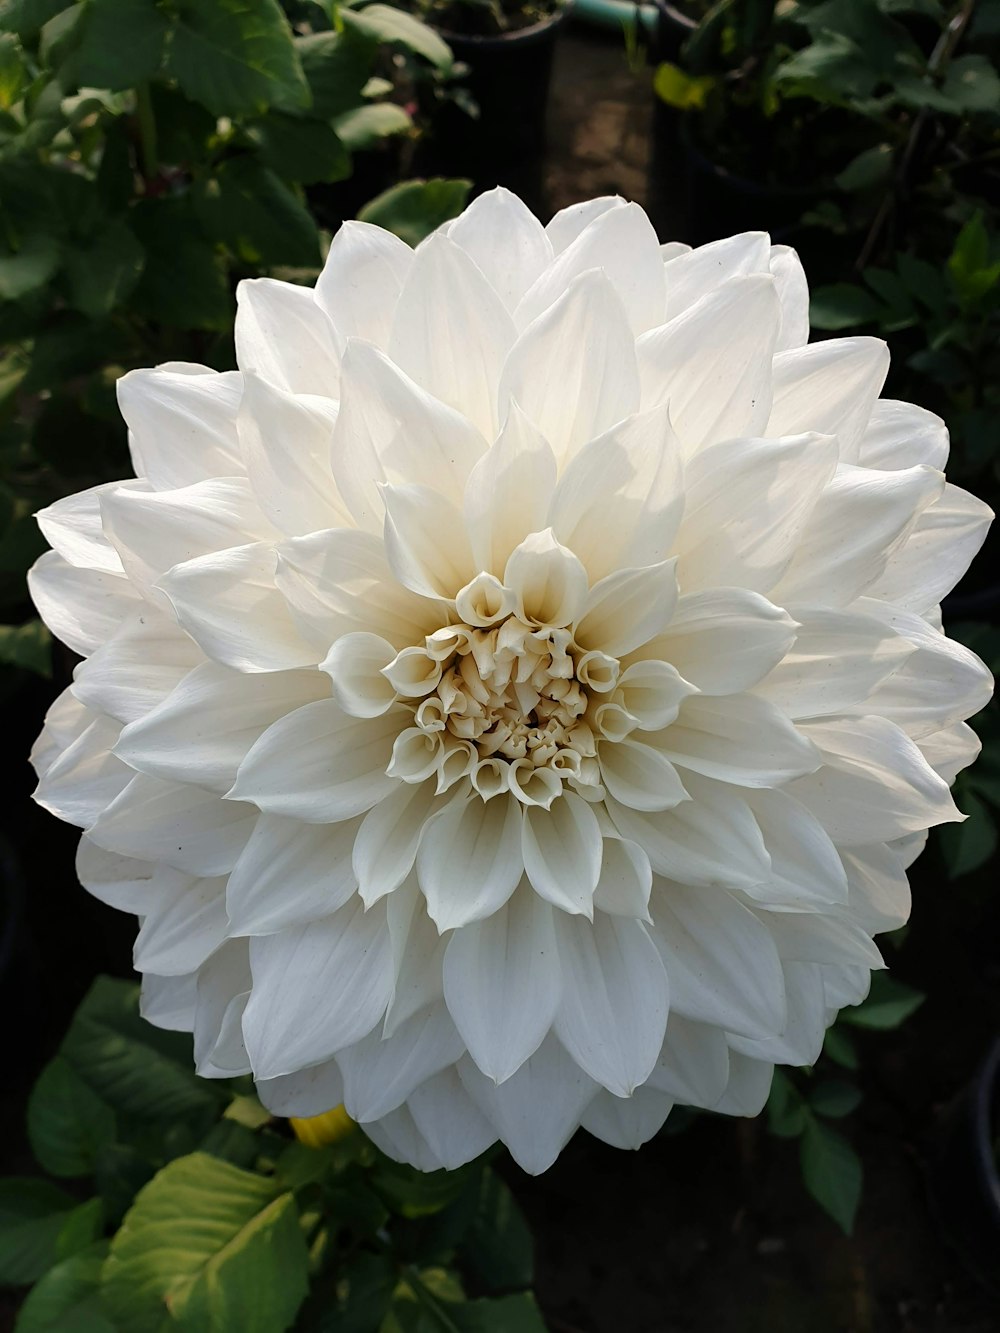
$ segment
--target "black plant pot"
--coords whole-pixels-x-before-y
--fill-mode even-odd
[[[466,85],[480,112],[475,119],[455,103],[446,103],[437,111],[431,139],[421,147],[417,161],[421,173],[470,177],[478,187],[502,183],[523,193],[528,203],[533,203],[534,179],[539,173],[545,138],[545,117],[551,81],[554,51],[559,29],[569,14],[570,4],[549,18],[527,28],[496,35],[484,36],[440,31],[457,59],[469,67]]]
[[[930,1186],[933,1204],[941,1230],[980,1279],[1000,1291],[1000,1172],[997,1155],[1000,1138],[1000,1038],[993,1045],[973,1081],[947,1111],[942,1120],[938,1145],[932,1162]]]
[[[678,142],[682,158],[689,240],[698,245],[746,230],[765,230],[778,242],[791,239],[800,226],[802,217],[818,200],[820,193],[819,185],[777,185],[740,175],[712,160],[695,142],[692,127],[698,113],[689,113],[682,118],[678,133]]]
[[[653,53],[657,62],[677,63],[683,44],[694,31],[697,25],[697,21],[668,0],[656,0],[657,16],[657,23],[655,49]]]

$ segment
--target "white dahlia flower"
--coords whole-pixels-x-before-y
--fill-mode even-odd
[[[466,1162],[499,1138],[528,1172],[546,1169],[579,1125],[611,1144],[635,1147],[657,1131],[675,1102],[746,1116],[761,1110],[775,1063],[810,1065],[837,1010],[861,1000],[881,959],[872,937],[907,919],[909,865],[932,825],[960,818],[948,786],[979,748],[964,720],[983,706],[992,684],[981,662],[941,633],[938,605],[980,547],[991,513],[945,480],[946,429],[929,411],[879,397],[889,359],[883,342],[862,336],[808,344],[807,285],[795,253],[754,232],[702,247],[660,246],[642,209],[608,197],[563,210],[545,229],[512,194],[492,191],[416,248],[361,222],[342,227],[314,291],[265,278],[240,285],[234,373],[175,363],[127,374],[118,385],[138,478],[73,495],[38,515],[52,548],[31,573],[32,595],[51,630],[83,658],[34,750],[40,804],[83,829],[78,876],[96,897],[141,917],[134,957],[150,1022],[193,1032],[198,1071],[209,1077],[251,1073],[274,1112],[308,1117],[341,1102],[388,1154],[426,1169]]]

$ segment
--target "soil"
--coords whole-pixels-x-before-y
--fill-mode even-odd
[[[888,955],[896,975],[927,993],[925,1005],[897,1033],[863,1033],[861,1081],[866,1097],[846,1128],[864,1159],[865,1185],[855,1236],[847,1240],[804,1193],[794,1144],[769,1137],[764,1122],[701,1116],[680,1133],[665,1132],[635,1155],[608,1149],[581,1131],[550,1172],[533,1180],[508,1163],[505,1171],[536,1233],[539,1298],[551,1333],[998,1333],[1000,1302],[968,1273],[931,1212],[927,1184],[943,1114],[973,1074],[1000,1027],[1000,897],[994,889],[995,869],[949,884],[932,849],[915,867],[913,921],[901,949]],[[2,1169],[19,1172],[31,1169],[23,1136],[23,1098],[96,972],[129,975],[132,923],[78,889],[72,865],[76,833],[30,804],[31,776],[23,762],[54,688],[34,682],[7,704],[7,753],[14,789],[7,797],[0,857],[10,934],[0,996],[5,1016],[5,1069],[17,1071],[0,1096],[0,1142],[17,1145]],[[630,72],[621,43],[571,26],[562,33],[556,55],[547,141],[519,160],[479,164],[476,188],[502,183],[518,190],[543,216],[588,196],[617,192],[649,206],[662,238],[687,238],[677,165],[650,150],[653,109],[647,77]],[[12,1327],[12,1305],[0,1306],[0,1330]]]

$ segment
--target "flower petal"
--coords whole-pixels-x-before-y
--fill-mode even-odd
[[[111,752],[120,731],[119,724],[97,714],[76,739],[64,749],[46,770],[33,795],[36,802],[59,818],[82,828],[90,827],[127,786],[135,774]]]
[[[889,363],[888,349],[881,340],[869,336],[825,340],[778,353],[773,362],[773,402],[765,433],[769,436],[791,435],[806,430],[838,436],[840,462],[853,463],[858,460],[859,443],[885,379]]]
[[[579,237],[584,230],[609,210],[627,208],[627,202],[619,196],[604,196],[570,205],[557,212],[544,229],[556,255],[560,254]]]
[[[648,742],[681,768],[733,784],[754,788],[775,786],[814,771],[821,765],[820,754],[776,706],[752,695],[744,694],[728,696],[692,696],[683,701],[677,721],[662,731],[648,736]]]
[[[508,900],[522,877],[521,840],[521,806],[513,795],[506,793],[484,802],[477,795],[455,799],[425,825],[417,856],[417,872],[421,889],[427,901],[427,911],[440,933],[490,916]]]
[[[201,966],[225,939],[228,924],[225,906],[225,878],[197,878],[160,866],[152,882],[148,910],[144,916],[134,947],[133,963],[136,969],[164,975],[178,975],[192,972]]]
[[[545,529],[549,501],[556,483],[556,463],[549,445],[513,400],[503,427],[497,439],[472,469],[466,487],[463,506],[466,532],[477,568],[501,576],[511,553],[528,534]]]
[[[575,638],[582,647],[596,648],[617,658],[631,653],[663,631],[671,621],[678,596],[676,572],[677,560],[672,558],[651,566],[619,570],[601,579],[590,591],[584,612],[575,629]]]
[[[600,876],[602,853],[602,836],[596,816],[588,803],[572,793],[564,792],[547,810],[538,805],[525,807],[523,823],[523,866],[534,890],[554,906],[569,914],[580,914],[592,919],[592,898]]]
[[[574,554],[559,543],[550,529],[528,535],[511,553],[504,570],[503,583],[518,597],[524,616],[543,626],[565,627],[575,621],[583,610],[587,600],[588,583],[586,571]]]
[[[118,483],[106,483],[77,493],[60,500],[38,511],[35,516],[42,534],[57,553],[72,566],[98,570],[120,575],[123,571],[120,557],[105,535],[101,521],[100,498],[102,494],[117,487]]]
[[[881,470],[903,469],[922,464],[944,471],[949,453],[949,439],[947,427],[942,419],[926,409],[910,403],[889,399],[881,399],[875,402],[860,441],[857,461],[860,465]]]
[[[475,576],[476,571],[460,510],[440,493],[426,485],[387,485],[382,488],[385,511],[385,552],[395,578],[405,587],[425,597],[451,599]]]
[[[254,371],[280,388],[293,393],[317,394],[334,398],[338,396],[339,362],[332,326],[311,289],[269,278],[245,279],[238,284],[235,335],[237,361],[242,372]]]
[[[460,247],[477,263],[508,311],[513,311],[523,295],[552,261],[553,249],[544,229],[530,210],[511,191],[498,187],[478,196],[451,225],[447,238]]]
[[[394,792],[366,813],[356,837],[353,854],[353,866],[360,894],[367,907],[399,886],[410,874],[426,822],[443,807],[444,802],[436,793],[432,782],[415,784],[401,783]]]
[[[335,235],[315,288],[315,302],[328,318],[341,344],[349,337],[361,337],[383,349],[387,348],[395,305],[414,258],[412,249],[392,233],[365,222],[349,220],[342,223]]]
[[[781,309],[781,327],[775,351],[779,353],[803,346],[808,342],[810,329],[808,283],[800,260],[795,250],[785,245],[773,245],[770,252],[769,269],[776,283]]]
[[[729,1051],[723,1031],[716,1024],[696,1022],[682,1016],[672,1008],[668,1021],[662,1052],[649,1077],[647,1085],[671,1096],[683,1104],[707,1108],[714,1106],[724,1092],[729,1076]]]
[[[674,1104],[672,1099],[648,1085],[637,1087],[627,1100],[603,1090],[597,1094],[583,1113],[581,1124],[590,1134],[614,1147],[637,1150],[660,1130]]]
[[[405,1102],[418,1086],[455,1063],[464,1052],[463,1042],[445,1006],[439,1003],[413,1016],[398,1028],[391,1037],[386,1037],[376,1028],[359,1042],[340,1051],[336,1057],[344,1079],[343,1102],[350,1116],[360,1122],[378,1120]]]
[[[665,312],[658,324],[670,321],[734,278],[768,273],[771,252],[770,239],[766,232],[745,232],[702,245],[670,260],[665,266],[666,294]]]
[[[52,633],[76,653],[86,657],[113,636],[121,624],[142,607],[142,599],[125,577],[105,571],[74,567],[52,550],[41,555],[28,573],[27,580],[30,595],[43,620]]]
[[[660,811],[672,808],[689,797],[675,768],[658,749],[627,739],[619,741],[600,741],[597,746],[602,781],[615,799],[629,808],[645,811]]]
[[[72,689],[74,695],[90,708],[105,713],[123,723],[132,722],[144,716],[164,700],[190,670],[205,659],[193,640],[171,620],[147,607],[142,613],[125,621],[108,640],[75,669]]]
[[[131,371],[116,382],[118,405],[130,431],[130,449],[136,475],[147,480],[157,490],[175,490],[215,477],[237,475],[243,471],[236,426],[236,416],[242,392],[242,376],[237,372],[216,373],[202,367],[163,367]]]

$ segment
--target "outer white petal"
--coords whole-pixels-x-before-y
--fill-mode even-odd
[[[577,795],[566,792],[547,810],[539,806],[526,806],[523,818],[523,866],[534,890],[554,906],[569,914],[581,914],[592,919],[592,898],[600,876],[602,856],[602,837],[597,819],[590,805]]]
[[[108,572],[74,567],[51,550],[41,555],[29,571],[27,579],[30,595],[43,620],[55,636],[80,655],[87,656],[112,637],[124,620],[131,617],[142,604],[139,595],[125,577]]]
[[[872,934],[896,929],[909,919],[911,904],[910,886],[904,869],[897,854],[885,844],[874,844],[867,847],[857,847],[842,852],[843,863],[848,878],[851,914]]]
[[[168,600],[178,621],[208,657],[235,670],[250,672],[283,670],[314,665],[320,653],[300,633],[286,602],[275,587],[278,558],[271,543],[252,543],[194,559],[176,566],[160,579],[158,586]]]
[[[811,434],[780,439],[743,439],[723,442],[696,455],[686,470],[687,497],[685,516],[676,546],[680,555],[679,580],[686,593],[722,586],[737,586],[768,593],[795,556],[815,510],[832,477],[836,462],[836,443],[830,436]]]
[[[232,786],[236,773],[249,748],[274,721],[302,705],[330,695],[326,677],[318,672],[239,673],[209,662],[193,669],[167,698],[144,717],[126,727],[115,744],[115,754],[134,770],[169,781],[197,783],[222,795]]]
[[[336,822],[364,812],[393,791],[398,783],[386,775],[394,741],[407,715],[397,708],[379,718],[357,719],[343,712],[332,699],[308,703],[274,723],[249,750],[240,767],[228,799],[251,802],[264,812],[295,817],[309,823]]]
[[[199,788],[170,783],[138,774],[89,830],[89,838],[99,846],[136,859],[166,863],[194,876],[213,877],[229,874],[252,831],[258,812],[244,804],[223,800]]]
[[[704,1107],[714,1106],[724,1092],[729,1076],[729,1050],[722,1029],[712,1023],[699,1023],[683,1017],[673,1009],[669,1017],[662,1052],[647,1081],[647,1085],[671,1096],[676,1101],[689,1105]]]
[[[35,801],[62,820],[87,829],[121,793],[135,774],[111,752],[120,731],[119,724],[99,715],[94,715],[90,723],[73,742],[66,747],[44,773],[34,794]]]
[[[550,264],[527,292],[515,312],[515,321],[522,330],[552,306],[574,279],[591,270],[599,269],[605,273],[623,303],[634,336],[664,322],[664,268],[655,231],[641,208],[634,203],[605,211],[594,219]]]
[[[101,848],[84,835],[78,843],[76,862],[77,876],[84,888],[99,900],[117,909],[141,915],[148,909],[149,900],[153,892],[153,882],[159,867],[150,862],[135,860]]]
[[[783,966],[788,1013],[788,1020],[782,1034],[761,1040],[753,1040],[730,1033],[728,1038],[732,1051],[755,1059],[801,1067],[814,1065],[821,1053],[827,1025],[827,1018],[822,969],[814,963],[785,962]]]
[[[366,1134],[381,1152],[393,1160],[409,1165],[420,1171],[430,1172],[445,1169],[445,1163],[418,1128],[407,1106],[403,1105],[380,1120],[368,1123],[363,1127]]]
[[[381,801],[365,815],[356,838],[353,853],[353,866],[361,896],[367,906],[397,888],[409,875],[414,863],[425,823],[444,806],[444,799],[435,795],[435,786],[430,781],[418,784],[401,783],[393,793]]]
[[[152,879],[148,908],[135,943],[133,961],[137,970],[169,975],[189,973],[200,967],[226,938],[225,878],[194,878],[161,865]]]
[[[575,241],[588,226],[609,210],[627,207],[626,201],[619,196],[603,196],[568,206],[556,213],[545,229],[548,238],[555,254],[559,254]]]
[[[761,434],[767,420],[771,398],[771,363],[780,323],[780,309],[773,279],[769,276],[737,277],[705,296],[680,315],[638,339],[637,350],[644,410],[668,401],[674,427],[686,456],[718,440]]]
[[[431,236],[415,256],[396,308],[389,347],[391,358],[417,383],[468,418],[490,439],[497,431],[497,391],[501,369],[516,335],[510,315],[478,266],[461,247],[442,234]]]
[[[457,798],[425,825],[417,856],[417,873],[429,915],[441,932],[488,917],[508,900],[522,878],[523,864],[521,857],[521,806],[515,797],[508,793],[485,802],[475,795]]]
[[[550,498],[556,483],[556,463],[549,445],[515,402],[511,402],[506,421],[496,441],[480,459],[470,473],[465,492],[463,506],[466,531],[476,567],[501,576],[512,551],[531,533],[544,529]]]
[[[237,311],[235,325],[237,361],[242,371],[254,371],[280,388],[293,392],[337,397],[339,364],[332,325],[310,289],[268,278],[242,280],[237,287]]]
[[[671,426],[667,404],[631,417],[584,446],[564,470],[553,496],[547,520],[560,541],[574,551],[594,581],[621,568],[658,564],[670,554],[685,505],[679,446]]]
[[[79,492],[38,511],[35,516],[42,534],[56,552],[71,565],[82,568],[100,570],[111,573],[122,573],[122,564],[117,552],[111,545],[104,533],[101,521],[100,495],[116,487],[117,483],[109,483]]]
[[[594,270],[577,277],[553,305],[527,326],[512,348],[500,378],[499,411],[503,418],[513,398],[550,443],[557,458],[569,457],[590,440],[638,409],[639,391],[634,341],[622,303],[606,275]]]
[[[733,278],[769,272],[770,240],[766,232],[746,232],[702,245],[670,260],[665,266],[666,304],[662,323],[673,319]]]
[[[389,1037],[384,1037],[377,1028],[359,1042],[340,1051],[337,1060],[344,1078],[343,1101],[348,1112],[354,1119],[362,1122],[378,1120],[403,1103],[419,1085],[455,1063],[463,1053],[463,1042],[444,1005],[439,1003],[423,1010],[406,1021]]]
[[[455,1169],[481,1155],[496,1139],[495,1128],[476,1106],[464,1088],[454,1066],[436,1075],[416,1089],[407,1100],[407,1111],[443,1169]]]
[[[982,750],[982,743],[974,730],[963,722],[922,738],[919,742],[919,748],[933,768],[951,785],[960,771],[972,764]]]
[[[770,271],[776,282],[782,315],[780,332],[775,351],[780,352],[803,346],[808,342],[810,329],[809,316],[809,293],[807,279],[796,251],[785,245],[775,245],[771,247],[769,266]]]
[[[784,981],[780,958],[771,933],[752,912],[723,890],[705,891],[661,880],[654,880],[651,907],[654,924],[649,930],[664,960],[670,983],[673,1010],[684,1017],[756,1039],[782,1032],[786,1021]]]
[[[883,572],[891,555],[906,541],[921,514],[940,498],[945,484],[942,474],[924,466],[889,472],[842,466],[816,505],[811,522],[788,569],[774,591],[775,598],[789,604],[821,606],[847,606],[857,597],[872,588]]]
[[[816,770],[822,761],[816,749],[775,706],[750,694],[717,697],[702,695],[688,697],[682,702],[677,722],[646,739],[682,769],[737,785],[754,788],[775,786]]]
[[[603,912],[649,922],[648,907],[652,878],[648,857],[637,843],[615,836],[606,836],[604,840],[601,873],[594,895],[594,905]]]
[[[866,614],[823,609],[795,610],[800,620],[795,640],[786,656],[756,687],[754,693],[781,708],[788,716],[797,719],[834,714],[866,701],[880,683],[898,671],[915,648],[891,627]]]
[[[408,1019],[430,1006],[436,1005],[443,997],[443,959],[449,936],[440,934],[428,915],[415,870],[405,881],[384,900],[393,960],[394,989],[385,1020],[384,1035],[389,1038]]]
[[[815,817],[800,803],[784,791],[763,790],[747,792],[747,801],[761,830],[771,861],[771,875],[765,883],[745,889],[748,896],[765,905],[785,906],[789,909],[811,911],[821,904],[845,904],[848,899],[847,879],[838,849]]]
[[[599,912],[592,923],[562,914],[555,919],[563,978],[562,999],[555,1021],[555,1032],[571,1056],[588,1074],[617,1096],[627,1097],[646,1080],[659,1055],[665,1033],[670,996],[667,974],[656,946],[641,922]]]
[[[654,565],[617,571],[604,577],[591,588],[583,614],[576,625],[575,636],[581,646],[600,650],[617,657],[625,656],[647,643],[665,629],[672,619],[678,595],[675,557]]]
[[[372,344],[351,338],[344,353],[340,406],[331,447],[331,466],[341,496],[358,526],[374,532],[381,532],[383,509],[378,486],[384,481],[396,484],[433,482],[435,488],[459,505],[470,470],[487,446],[481,434],[466,418],[419,387]]]
[[[449,240],[462,247],[478,265],[509,311],[513,311],[524,294],[554,258],[552,245],[542,226],[520,199],[501,186],[478,196],[451,226],[448,233]]]
[[[539,1174],[549,1167],[575,1131],[585,1108],[600,1086],[581,1069],[551,1033],[536,1053],[507,1081],[497,1086],[479,1071],[470,1058],[462,1059],[457,1068],[463,1084],[481,1111],[491,1122],[519,1165],[530,1174]]]
[[[838,845],[849,847],[892,839],[942,823],[962,820],[945,783],[929,766],[913,742],[894,724],[876,716],[810,723],[803,728],[824,755],[824,768],[789,785],[788,792],[808,807]]]
[[[744,889],[766,881],[770,872],[770,860],[756,822],[741,793],[724,785],[689,773],[685,775],[685,786],[692,798],[667,811],[648,813],[630,809],[609,798],[606,802],[611,817],[620,834],[638,843],[645,851],[655,872],[700,886],[723,885]]]
[[[330,464],[330,445],[336,417],[336,404],[330,399],[290,394],[254,373],[244,373],[244,393],[238,417],[239,440],[251,484],[259,506],[271,523],[284,534],[295,536],[337,525],[350,525],[350,516],[335,487]]]
[[[171,490],[215,477],[236,475],[243,471],[236,429],[236,416],[242,391],[242,376],[237,372],[215,373],[201,367],[136,369],[117,381],[118,404],[130,432],[130,449],[137,477],[144,478],[157,490]]]
[[[242,1018],[249,995],[251,979],[246,941],[226,941],[199,970],[197,985],[197,1006],[194,1027],[194,1051],[196,1071],[203,1077],[232,1077],[252,1072],[242,1035]]]
[[[734,1050],[730,1053],[730,1074],[726,1091],[712,1109],[717,1113],[753,1117],[760,1113],[768,1099],[775,1066],[769,1061],[751,1059]]]
[[[737,693],[754,685],[780,662],[795,639],[795,623],[786,611],[749,589],[720,587],[680,596],[672,619],[664,634],[642,648],[635,659],[657,658],[670,663],[681,676],[708,695]]]
[[[434,598],[453,598],[477,573],[459,507],[428,485],[387,485],[382,490],[385,507],[385,552],[395,578],[405,587],[423,596]]]
[[[258,816],[251,835],[236,861],[227,883],[226,900],[232,934],[249,936],[271,934],[334,913],[355,894],[357,885],[352,865],[353,849],[361,818],[328,825],[307,824],[281,816],[266,814]]]
[[[983,544],[994,515],[987,505],[958,487],[947,484],[939,499],[923,511],[903,545],[894,550],[883,572],[867,590],[869,595],[895,604],[925,615],[959,582]]]
[[[370,1033],[383,1015],[392,991],[391,953],[384,911],[377,906],[367,912],[356,898],[331,916],[278,934],[252,939],[249,949],[254,986],[243,1019],[244,1036],[256,1078],[272,1078],[324,1060]]]
[[[879,969],[885,966],[879,951],[861,924],[841,916],[827,916],[797,912],[768,912],[755,905],[754,912],[767,926],[783,960],[802,963],[818,963]]]
[[[488,919],[464,926],[452,935],[444,959],[444,993],[449,1010],[471,1056],[483,1073],[499,1084],[510,1078],[539,1047],[556,1016],[562,989],[561,974],[552,907],[524,888]]]
[[[581,1120],[582,1127],[599,1139],[615,1147],[636,1150],[655,1135],[665,1122],[674,1103],[672,1098],[647,1085],[637,1088],[629,1098],[624,1099],[605,1091],[600,1092],[588,1106]]]
[[[324,1113],[344,1102],[343,1080],[336,1060],[329,1060],[288,1074],[256,1081],[256,1090],[264,1106],[275,1116],[310,1117]]]
[[[869,336],[825,340],[779,353],[773,361],[773,402],[766,432],[769,436],[784,436],[807,430],[838,436],[841,461],[851,463],[858,461],[859,443],[888,371],[889,355],[884,343]]]
[[[398,649],[414,644],[442,624],[442,606],[404,589],[396,581],[389,566],[381,538],[358,530],[336,529],[285,542],[278,548],[275,581],[305,635],[324,652],[342,634],[371,631],[388,640]]]
[[[359,221],[345,221],[335,235],[315,289],[315,303],[324,311],[341,342],[348,337],[361,337],[384,349],[388,344],[393,314],[404,282],[413,262],[413,250],[395,235],[379,227]]]
[[[192,668],[205,659],[192,639],[171,620],[147,607],[140,614],[129,619],[74,672],[73,694],[89,707],[105,713],[123,723],[133,722],[158,705]]]
[[[194,1023],[197,995],[197,973],[176,977],[160,977],[147,972],[142,978],[141,983],[139,1010],[142,1017],[155,1026],[170,1031],[192,1032]]]
[[[906,468],[922,464],[944,471],[949,453],[948,429],[942,419],[926,409],[911,403],[881,398],[874,405],[860,442],[857,462],[862,466],[885,470]]]

